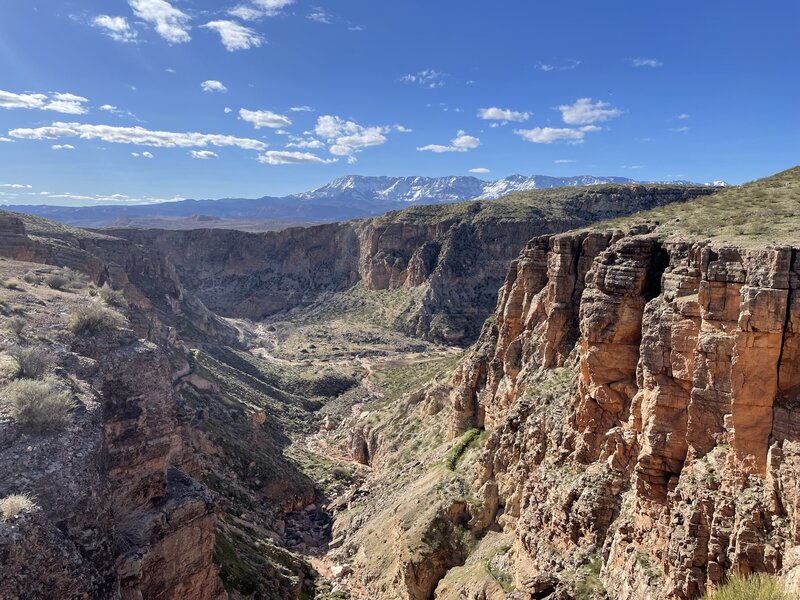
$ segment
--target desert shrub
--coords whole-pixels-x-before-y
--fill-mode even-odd
[[[62,290],[66,288],[70,282],[69,278],[61,273],[52,273],[45,276],[44,281],[50,288],[58,290]]]
[[[23,281],[31,285],[38,285],[42,283],[43,278],[38,274],[31,271],[27,271],[23,276]]]
[[[6,280],[2,281],[2,286],[10,290],[21,290],[22,288],[21,283],[14,279]]]
[[[120,326],[124,323],[124,317],[117,312],[100,304],[93,304],[79,308],[72,316],[70,326],[73,332],[79,335],[95,334],[113,329]]]
[[[19,365],[18,377],[29,379],[40,379],[46,375],[53,367],[54,361],[52,355],[47,348],[41,345],[33,346],[14,346],[7,351],[15,358]]]
[[[14,333],[17,337],[21,337],[24,330],[27,325],[26,319],[20,316],[14,316],[9,318],[6,323],[10,331]]]
[[[781,582],[776,577],[761,573],[758,573],[748,577],[738,574],[731,576],[727,583],[716,591],[703,596],[703,600],[791,600],[789,596]]]
[[[69,268],[63,268],[62,273],[68,280],[68,287],[76,289],[82,289],[86,287],[88,283],[88,279],[87,276],[79,271]]]
[[[23,429],[36,433],[59,429],[63,429],[69,423],[69,411],[72,406],[72,401],[68,392],[58,385],[56,380],[49,378],[41,381],[20,379],[7,384],[0,392],[0,397],[18,423]]]
[[[12,494],[0,499],[0,515],[5,521],[13,518],[24,512],[28,512],[36,507],[35,502],[27,494]]]
[[[120,307],[122,308],[127,307],[127,302],[121,290],[117,290],[113,288],[107,283],[98,290],[98,294],[101,299],[106,305],[114,307]]]

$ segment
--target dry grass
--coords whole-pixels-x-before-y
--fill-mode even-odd
[[[106,282],[98,291],[98,295],[103,302],[108,306],[112,307],[125,308],[128,306],[127,302],[122,291],[114,289],[108,284]]]
[[[699,198],[683,203],[669,205],[617,220],[604,222],[592,228],[626,227],[646,219],[654,220],[660,223],[659,231],[665,235],[707,239],[729,240],[741,243],[754,242],[797,243],[800,226],[800,167],[795,167],[781,173],[740,186],[724,189],[712,195]]]
[[[9,520],[16,517],[24,512],[28,512],[36,508],[36,505],[32,498],[25,494],[13,494],[0,499],[0,516],[5,520]]]
[[[69,279],[61,273],[52,273],[44,277],[44,281],[46,285],[52,289],[58,290],[62,290],[66,288],[69,283]]]
[[[25,318],[20,316],[13,316],[6,321],[7,328],[18,337],[22,337],[23,332],[27,325],[27,322]]]
[[[789,595],[780,581],[776,577],[761,573],[758,573],[748,577],[738,574],[733,575],[726,584],[718,590],[704,596],[702,600],[791,600]]]
[[[6,405],[12,416],[24,430],[35,433],[39,433],[66,428],[70,420],[69,412],[73,405],[70,394],[60,386],[56,380],[49,378],[41,381],[29,380],[16,380],[6,385],[0,392],[0,400]]]

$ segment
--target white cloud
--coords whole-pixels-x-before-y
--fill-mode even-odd
[[[571,159],[555,159],[557,160],[553,160],[554,164],[570,164],[575,162],[575,160]]]
[[[558,107],[562,114],[562,118],[565,123],[573,125],[585,125],[597,122],[602,122],[619,116],[623,113],[620,109],[614,108],[608,103],[602,101],[592,102],[591,98],[580,98],[574,104],[568,105],[562,105]]]
[[[416,84],[433,89],[445,86],[444,77],[446,76],[442,73],[432,69],[426,69],[414,74],[408,74],[401,77],[400,81],[407,84]]]
[[[184,148],[214,146],[219,147],[237,147],[248,150],[264,150],[267,146],[263,141],[218,134],[208,134],[192,132],[174,132],[149,130],[139,126],[133,127],[123,127],[60,122],[56,122],[48,126],[30,129],[24,128],[10,130],[9,135],[15,138],[36,140],[75,137],[90,140],[100,140],[112,143],[132,144],[165,148]]]
[[[119,109],[115,106],[110,104],[105,104],[101,106],[100,105],[100,110],[108,112],[117,112],[118,110]]]
[[[674,118],[681,120],[686,120],[690,119],[690,115],[686,113],[681,113],[675,116],[677,117]]]
[[[293,141],[285,145],[288,148],[318,149],[325,149],[325,144],[321,141],[316,139],[310,139],[306,140]]]
[[[657,68],[663,66],[664,63],[656,59],[652,58],[640,57],[636,57],[638,58],[629,59],[629,62],[635,67],[640,67]]]
[[[540,127],[524,130],[515,130],[514,133],[520,136],[527,141],[533,143],[549,144],[560,141],[565,141],[572,144],[582,144],[586,133],[601,130],[596,126],[591,125],[580,128],[562,128]]]
[[[225,85],[219,81],[215,80],[207,80],[201,83],[201,89],[206,92],[215,92],[224,93],[228,91]]]
[[[232,112],[232,110],[231,108],[226,106],[223,110],[225,114],[228,114]]]
[[[6,137],[0,137],[0,142],[11,143],[15,142],[11,139]]]
[[[50,147],[54,150],[73,150],[76,148],[72,145],[68,144],[55,144]]]
[[[480,108],[477,117],[484,120],[489,120],[511,122],[524,122],[530,118],[531,114],[527,112],[520,112],[507,109],[503,109],[495,107],[488,108]]]
[[[137,41],[137,32],[131,28],[126,18],[121,16],[97,15],[91,22],[92,26],[96,27],[102,30],[104,34],[116,41],[124,43],[131,43]]]
[[[411,133],[414,131],[413,130],[402,125],[398,124],[396,124],[393,129],[399,133]]]
[[[164,39],[170,43],[182,43],[189,42],[191,38],[188,32],[190,28],[188,24],[190,19],[189,15],[174,7],[167,0],[127,0],[136,17],[155,27],[157,33]]]
[[[621,168],[624,169],[633,169],[635,170],[647,168],[643,165],[622,165]]]
[[[468,169],[470,173],[479,174],[487,174],[491,172],[490,169],[482,167],[477,168]]]
[[[230,52],[249,49],[255,47],[260,47],[264,40],[257,32],[250,28],[242,25],[234,21],[226,20],[217,20],[206,23],[200,27],[216,31],[220,36],[223,46]]]
[[[296,107],[291,107],[289,110],[293,112],[313,112],[314,110],[312,107],[308,106],[294,106]]]
[[[0,183],[0,188],[23,189],[31,189],[32,185],[28,184],[10,183]]]
[[[388,127],[364,127],[352,121],[346,121],[337,116],[323,115],[318,118],[314,131],[318,137],[325,139],[329,145],[329,151],[336,156],[344,156],[348,158],[348,162],[352,163],[356,162],[355,154],[365,148],[384,144],[387,140],[384,134],[392,129]]]
[[[258,157],[259,162],[266,164],[273,165],[306,164],[326,164],[335,162],[335,159],[323,159],[315,154],[304,152],[276,151],[268,151]]]
[[[252,123],[257,130],[263,127],[277,129],[289,126],[293,123],[288,117],[269,111],[258,110],[254,111],[244,109],[240,109],[239,114],[242,120]]]
[[[244,20],[257,20],[266,17],[276,16],[285,8],[294,3],[294,0],[252,0],[251,4],[245,4],[239,5],[229,10],[228,14]]]
[[[682,127],[672,128],[671,127],[670,131],[682,133],[688,132],[691,129],[687,126],[680,126]]]
[[[558,60],[552,63],[539,62],[533,67],[536,69],[544,72],[561,71],[566,71],[575,69],[581,64],[580,60],[570,58]]]
[[[325,24],[332,24],[333,20],[332,16],[325,9],[318,7],[314,7],[311,13],[307,14],[307,18],[314,21]]]
[[[172,74],[175,74],[176,72],[176,70],[172,68],[167,68],[166,67],[165,72]]]
[[[215,152],[206,150],[196,151],[198,150],[191,150],[190,155],[194,158],[204,160],[212,159],[214,158],[218,158],[218,156]]]
[[[151,153],[146,151],[141,153],[137,152],[131,152],[131,156],[136,157],[140,157],[148,159],[152,159],[155,156]]]
[[[428,151],[436,153],[453,152],[465,152],[469,150],[477,148],[480,144],[479,138],[468,135],[462,130],[457,132],[456,137],[452,139],[450,145],[431,144],[417,148],[418,151]]]
[[[9,109],[30,109],[49,110],[66,114],[85,114],[89,111],[84,104],[88,102],[87,98],[69,93],[57,93],[48,95],[40,93],[25,93],[21,94],[0,90],[0,108]]]

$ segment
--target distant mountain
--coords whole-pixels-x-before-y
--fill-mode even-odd
[[[491,200],[513,193],[538,189],[606,184],[629,184],[642,183],[628,178],[587,176],[562,177],[513,175],[493,182],[469,176],[429,177],[414,176],[400,177],[354,175],[338,178],[317,189],[283,197],[264,197],[256,199],[188,200],[157,204],[129,206],[116,205],[83,207],[12,205],[7,209],[37,215],[72,225],[86,227],[101,227],[128,223],[133,226],[140,226],[152,219],[162,220],[165,228],[185,229],[189,227],[224,226],[224,221],[241,222],[283,221],[295,224],[326,222],[379,215],[411,205],[451,203],[471,199]],[[200,217],[212,217],[216,220],[204,220]]]

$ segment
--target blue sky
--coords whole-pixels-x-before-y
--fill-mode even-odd
[[[643,180],[747,181],[797,164],[800,145],[800,35],[800,3],[793,0],[758,3],[738,1],[606,2],[587,0],[570,2],[441,0],[400,2],[357,0],[5,0],[0,10],[0,203],[95,203],[280,195],[311,189],[341,175],[469,175],[495,179],[515,173],[621,175]]]

